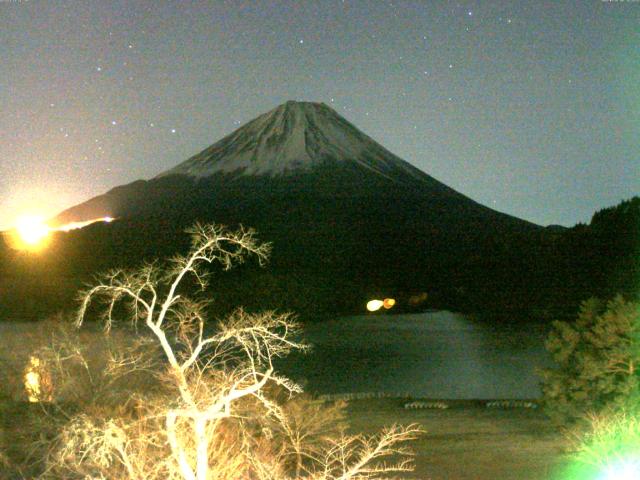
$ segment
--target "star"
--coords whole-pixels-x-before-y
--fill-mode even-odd
[[[176,129],[174,128],[172,128],[171,131],[171,133],[176,133]]]
[[[114,119],[113,121],[111,121],[112,126],[113,125],[117,125],[117,123]]]
[[[102,71],[102,67],[98,66],[96,67],[96,71],[100,72]]]

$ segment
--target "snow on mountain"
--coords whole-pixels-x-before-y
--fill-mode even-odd
[[[303,171],[308,171],[319,165],[329,162],[352,162],[397,182],[397,175],[389,176],[390,172],[399,173],[423,180],[426,175],[390,152],[362,132],[324,103],[318,103],[289,101],[251,121],[216,143],[173,168],[162,173],[158,177],[175,174],[201,178],[220,173],[234,173],[244,175],[263,175],[270,176],[289,175]]]

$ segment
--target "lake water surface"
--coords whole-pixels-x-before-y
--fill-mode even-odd
[[[448,399],[527,399],[540,397],[539,379],[535,373],[535,368],[552,365],[543,345],[545,334],[544,328],[530,326],[488,327],[469,320],[462,315],[445,311],[427,313],[392,315],[367,315],[343,318],[306,327],[304,336],[314,347],[313,351],[303,356],[296,354],[285,360],[279,367],[282,372],[304,383],[306,391],[323,394],[332,393],[381,392],[392,394],[407,394],[418,397]]]
[[[295,354],[288,357],[277,365],[279,371],[303,383],[306,391],[321,394],[371,392],[439,399],[526,399],[540,397],[539,380],[535,373],[535,367],[552,365],[543,345],[545,330],[540,327],[488,327],[451,312],[440,312],[393,315],[367,315],[344,318],[305,326],[305,339],[314,346],[313,351],[305,355]],[[29,337],[38,334],[39,325],[32,323],[0,323],[0,359],[17,357],[17,350],[31,349]]]

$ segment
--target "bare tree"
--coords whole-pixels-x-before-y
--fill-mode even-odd
[[[226,270],[254,255],[261,264],[266,261],[271,247],[257,241],[252,230],[229,231],[214,225],[197,225],[191,230],[192,248],[186,256],[177,256],[165,267],[153,262],[134,271],[116,270],[100,278],[98,284],[82,293],[77,325],[82,325],[96,300],[102,302],[101,312],[106,331],[110,331],[125,306],[134,329],[144,326],[150,339],[159,345],[162,358],[154,367],[143,362],[139,355],[113,355],[109,364],[113,374],[121,378],[134,371],[145,371],[157,379],[156,389],[133,395],[118,415],[97,417],[86,411],[76,415],[66,425],[49,455],[50,465],[44,475],[69,475],[63,478],[103,478],[199,480],[233,478],[267,478],[278,480],[290,478],[331,479],[382,478],[386,475],[410,470],[407,450],[395,447],[399,443],[413,438],[420,432],[415,426],[393,427],[370,439],[359,436],[338,436],[328,426],[328,417],[310,408],[307,420],[316,421],[315,428],[301,420],[304,415],[274,399],[270,392],[277,390],[290,397],[302,390],[297,384],[275,372],[274,360],[294,350],[308,348],[300,339],[300,326],[290,315],[267,312],[256,314],[239,309],[209,332],[205,323],[207,301],[191,299],[185,290],[194,284],[203,290],[207,287],[208,264],[218,263]],[[380,463],[380,458],[398,454],[402,458],[395,464]]]

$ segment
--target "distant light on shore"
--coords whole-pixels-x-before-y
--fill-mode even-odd
[[[385,298],[383,301],[383,307],[386,309],[390,309],[396,304],[396,300],[392,298]]]
[[[385,298],[384,300],[374,299],[369,301],[366,305],[366,309],[370,312],[374,312],[380,310],[381,307],[387,310],[391,309],[396,303],[396,300],[392,298]]]
[[[374,300],[370,300],[366,305],[366,307],[368,311],[373,312],[379,310],[383,305],[383,301],[375,299]]]

